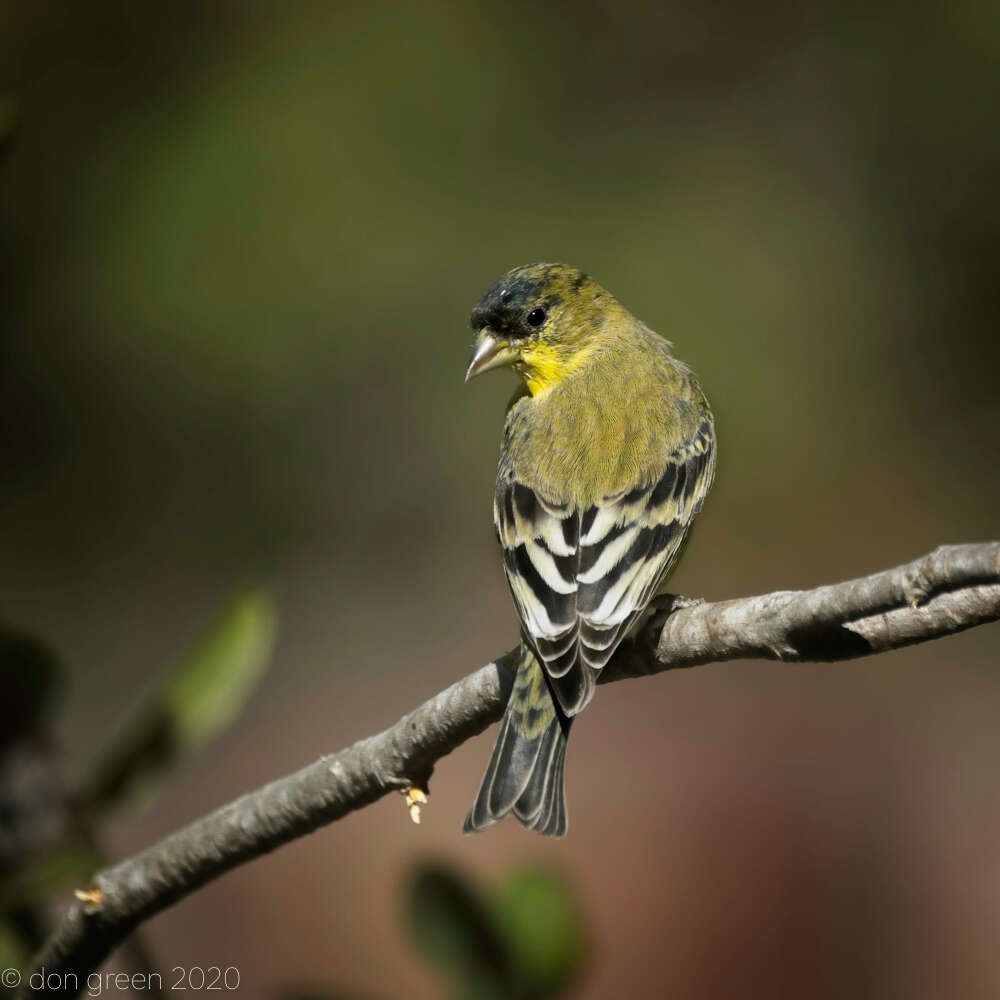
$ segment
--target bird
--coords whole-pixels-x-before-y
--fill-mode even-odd
[[[567,824],[564,783],[566,748],[572,721],[591,702],[599,676],[621,642],[641,626],[675,562],[714,479],[717,452],[713,413],[693,370],[673,356],[672,344],[651,330],[587,274],[565,264],[539,263],[512,268],[488,289],[470,314],[475,342],[465,381],[493,369],[511,368],[521,379],[506,411],[492,512],[506,579],[522,627],[514,682],[483,782],[462,827],[467,834],[488,829],[510,813],[525,827],[552,838],[565,835]]]

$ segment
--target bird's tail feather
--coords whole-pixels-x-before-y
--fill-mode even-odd
[[[513,813],[521,824],[546,836],[560,837],[566,832],[567,823],[564,790],[564,765],[570,722],[556,708],[541,665],[526,645],[522,644],[516,678],[495,746],[480,789],[463,827],[465,833],[479,832],[493,825],[509,813]]]

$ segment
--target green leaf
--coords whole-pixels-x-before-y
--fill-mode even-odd
[[[183,751],[192,751],[200,748],[231,725],[238,717],[263,673],[272,652],[276,630],[276,613],[270,598],[261,592],[254,592],[237,599],[223,615],[193,654],[167,682],[164,692],[163,705],[173,724],[173,730]]]
[[[495,917],[522,982],[526,983],[532,997],[553,997],[565,990],[581,971],[586,954],[586,936],[581,912],[569,885],[559,876],[539,868],[525,868],[511,874],[493,893],[492,901]]]
[[[101,758],[84,793],[84,800],[93,807],[107,808],[143,792],[149,795],[171,766],[183,756],[196,752],[231,725],[238,717],[255,688],[269,660],[276,634],[276,613],[269,596],[257,590],[235,599],[189,657],[146,698],[125,722]]]
[[[515,987],[510,958],[485,904],[469,883],[454,870],[443,865],[427,864],[416,870],[408,885],[408,917],[414,939],[426,957],[447,975],[453,986],[454,996],[466,1000],[499,1000],[522,995]]]

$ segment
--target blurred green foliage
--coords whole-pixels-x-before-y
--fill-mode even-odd
[[[271,600],[263,591],[251,591],[232,600],[190,655],[171,670],[124,720],[92,769],[92,776],[78,789],[69,788],[57,773],[57,765],[49,749],[49,729],[53,722],[52,697],[59,675],[55,658],[42,643],[23,633],[0,630],[0,687],[4,692],[3,726],[0,730],[0,964],[17,968],[40,944],[46,932],[45,902],[72,887],[84,886],[105,861],[99,846],[101,822],[111,808],[135,801],[138,794],[148,799],[184,758],[198,751],[235,722],[265,670],[273,648],[277,615]]]
[[[254,591],[238,598],[225,610],[195,650],[159,683],[121,725],[117,735],[101,755],[83,798],[90,807],[103,810],[140,793],[146,799],[182,756],[196,752],[233,723],[252,694],[270,657],[275,637],[276,613],[268,595]]]
[[[536,867],[512,871],[495,886],[480,887],[452,866],[428,863],[415,871],[407,883],[408,921],[412,935],[421,951],[449,980],[455,1000],[538,1000],[561,995],[581,974],[587,950],[583,918],[567,881],[547,870]]]
[[[257,590],[237,598],[222,615],[196,650],[167,680],[161,698],[164,713],[170,717],[179,748],[189,752],[199,749],[234,722],[259,680],[272,652],[276,628],[276,612],[269,595]]]
[[[0,920],[0,964],[4,968],[12,968],[19,969],[24,967],[30,958],[31,951],[25,944],[23,939],[9,921]]]
[[[534,985],[532,996],[556,996],[578,976],[586,956],[586,936],[577,900],[568,883],[545,869],[532,867],[513,870],[495,887],[489,898],[497,926],[522,980]]]
[[[482,884],[449,863],[424,861],[404,881],[406,924],[412,938],[424,957],[448,983],[448,995],[455,1000],[546,1000],[564,995],[581,977],[588,954],[588,938],[583,915],[568,881],[550,869],[536,866],[514,869],[495,884]],[[347,995],[336,990],[318,987],[282,991],[283,1000],[347,1000]]]
[[[504,947],[488,909],[479,898],[476,890],[451,868],[437,866],[420,869],[408,884],[409,926],[416,942],[426,957],[442,970],[451,982],[456,1000],[493,1000],[519,993],[512,955]]]
[[[95,848],[76,842],[72,842],[45,849],[19,869],[0,882],[0,913],[7,912],[16,908],[33,906],[57,896],[69,887],[83,887],[105,860]]]

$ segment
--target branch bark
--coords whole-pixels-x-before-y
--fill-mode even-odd
[[[192,823],[153,846],[97,874],[89,900],[72,904],[23,981],[22,996],[37,992],[32,983],[54,996],[74,996],[86,987],[86,978],[140,923],[234,867],[361,808],[392,791],[427,787],[435,762],[500,718],[511,688],[514,650],[442,691],[384,731],[243,796]],[[634,639],[620,649],[602,674],[601,683],[678,668],[737,659],[832,662],[864,656],[938,638],[1000,618],[1000,542],[941,547],[914,562],[866,577],[805,591],[787,591],[713,603],[669,602]]]

